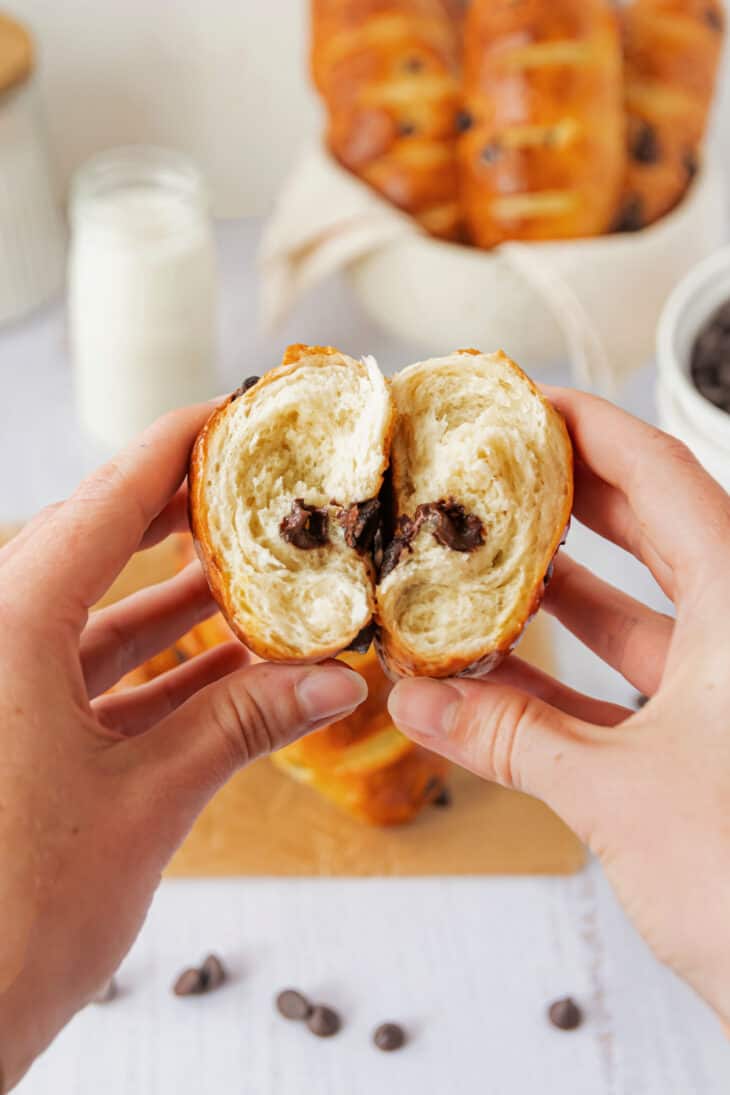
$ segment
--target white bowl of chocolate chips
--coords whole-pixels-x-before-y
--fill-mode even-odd
[[[659,323],[657,403],[662,427],[685,442],[715,478],[730,492],[730,247],[724,247],[698,265],[681,281],[668,300]]]

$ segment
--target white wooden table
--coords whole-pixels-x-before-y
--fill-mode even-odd
[[[240,1095],[400,1095],[442,1093],[477,1095],[726,1095],[730,1090],[730,1049],[710,1011],[651,956],[623,915],[596,864],[574,879],[238,880],[163,883],[141,936],[120,971],[121,996],[112,1006],[89,1008],[74,1020],[19,1088],[23,1095]],[[0,521],[18,519],[67,494],[79,478],[106,454],[77,433],[61,304],[28,322],[0,332]],[[337,279],[302,306],[275,338],[257,335],[254,255],[259,225],[244,221],[226,224],[219,232],[222,288],[222,391],[274,364],[289,341],[336,344],[354,354],[373,352],[388,371],[418,358],[417,349],[395,343],[374,328]],[[342,1009],[344,1033],[326,1043],[276,1016],[271,1002],[276,990],[292,984]],[[623,554],[576,526],[568,548],[599,573],[660,607],[663,602],[651,579]],[[567,635],[556,636],[563,677],[573,685],[626,704],[633,690]],[[235,974],[227,988],[208,998],[178,1000],[168,990],[177,971],[212,949],[222,954]],[[543,1017],[547,1001],[570,992],[587,1010],[584,1028],[569,1034],[553,1030]],[[413,1034],[410,1046],[399,1054],[381,1055],[369,1043],[372,1027],[386,1019],[402,1020]],[[651,366],[620,393],[623,404],[645,417],[653,417]],[[569,382],[566,371],[556,370],[544,379]]]

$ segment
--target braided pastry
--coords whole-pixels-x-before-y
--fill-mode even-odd
[[[458,68],[458,29],[440,0],[312,0],[312,73],[328,114],[327,144],[336,159],[395,205],[413,216],[429,233],[446,238],[458,237],[460,218],[457,195],[456,136],[459,97]]]
[[[628,119],[628,166],[617,229],[638,230],[656,221],[679,203],[698,168],[700,148],[706,129],[723,42],[724,14],[720,0],[635,0],[623,13],[625,60],[625,94]]]
[[[616,215],[624,172],[625,148],[620,39],[617,16],[608,0],[474,0],[467,16],[464,60],[465,132],[459,142],[463,205],[470,239],[479,246],[489,248],[507,239],[538,240],[594,236],[607,230]]]

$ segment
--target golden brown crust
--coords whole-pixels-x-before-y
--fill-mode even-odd
[[[701,146],[706,129],[723,44],[725,16],[721,0],[636,0],[622,13],[625,56],[625,94],[628,123],[628,166],[617,228],[632,231],[651,224],[674,208],[684,195],[699,166]]]
[[[212,593],[230,630],[248,648],[264,660],[310,664],[335,656],[356,637],[359,628],[330,646],[308,651],[286,649],[265,639],[254,628],[244,629],[238,620],[231,594],[231,585],[225,564],[212,545],[208,522],[209,515],[205,488],[207,475],[206,470],[209,440],[235,400],[251,401],[261,396],[262,391],[275,382],[293,373],[305,358],[310,366],[325,366],[329,357],[342,356],[339,350],[332,347],[309,347],[303,344],[295,344],[287,348],[281,365],[267,373],[254,387],[242,393],[235,392],[211,415],[195,442],[189,464],[189,515],[194,544]],[[388,465],[390,444],[394,425],[394,413],[391,405],[389,420],[383,438],[383,452],[377,493]],[[358,557],[373,582],[374,572],[372,560],[368,557]],[[371,599],[371,612],[375,612],[375,597],[373,592]]]
[[[617,16],[608,0],[474,0],[467,17],[464,68],[464,97],[470,126],[459,142],[462,199],[470,237],[477,246],[490,248],[507,239],[538,240],[594,236],[609,229],[619,202],[625,162],[625,125],[622,98],[621,52]]]
[[[435,678],[462,676],[482,676],[493,670],[517,645],[525,629],[538,610],[544,594],[545,582],[542,577],[536,585],[532,599],[523,613],[512,620],[497,644],[483,650],[476,659],[457,656],[428,659],[418,655],[404,643],[399,632],[384,628],[381,618],[376,644],[379,657],[386,672],[392,678],[404,676],[423,676]],[[542,394],[530,378],[501,350],[496,357],[525,382],[547,410],[557,434],[561,438],[568,475],[567,486],[560,516],[556,522],[553,536],[537,568],[540,575],[548,575],[552,562],[565,539],[569,525],[573,504],[573,447],[563,416]],[[398,498],[403,494],[409,469],[400,467],[395,447],[391,454],[391,471],[396,513],[398,509]],[[470,349],[456,352],[467,355],[479,355],[480,351]]]
[[[440,0],[312,0],[312,75],[328,111],[327,145],[340,163],[372,186],[388,200],[420,221],[428,232],[446,238],[456,238],[460,232],[455,138],[459,101],[457,27]]]
[[[398,825],[411,820],[443,791],[449,766],[443,759],[412,743],[396,730],[387,711],[387,699],[391,686],[382,671],[372,648],[366,655],[345,653],[340,657],[367,680],[369,692],[366,701],[349,717],[306,737],[283,749],[272,758],[276,766],[312,788],[354,816],[372,825]]]

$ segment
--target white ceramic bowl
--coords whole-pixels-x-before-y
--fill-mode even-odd
[[[658,319],[666,297],[687,271],[715,248],[724,230],[724,193],[722,179],[712,167],[705,166],[683,204],[675,212],[643,232],[567,242],[513,246],[488,252],[434,240],[419,234],[406,235],[357,259],[348,269],[352,283],[367,312],[390,333],[433,354],[471,345],[487,349],[503,348],[530,371],[579,357],[582,347],[595,348],[616,381],[653,357]],[[580,379],[595,380],[585,368]]]
[[[677,287],[668,300],[660,320],[657,345],[658,363],[657,401],[661,426],[684,441],[726,490],[730,491],[730,414],[715,406],[702,396],[692,382],[690,372],[692,349],[698,333],[715,311],[730,298],[730,246],[715,253],[692,270]]]

